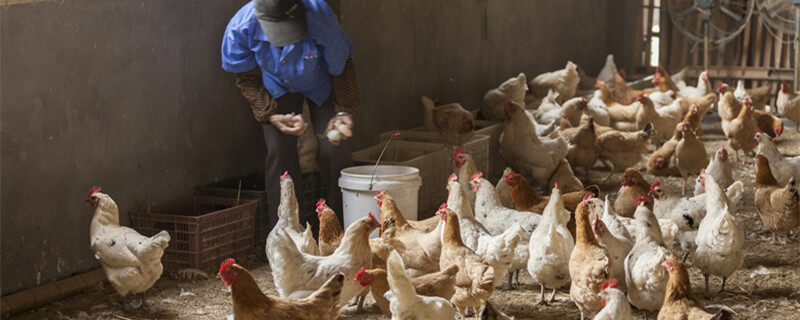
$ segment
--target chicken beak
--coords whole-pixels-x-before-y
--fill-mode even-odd
[[[216,276],[217,279],[221,279],[222,278],[221,274],[218,273]]]

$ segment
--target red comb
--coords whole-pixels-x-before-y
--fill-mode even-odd
[[[613,278],[612,278],[605,281],[602,286],[602,290],[603,290],[607,288],[618,288],[619,286],[619,282],[617,279]]]
[[[513,100],[509,98],[510,99],[506,99],[505,104],[511,104]]]
[[[321,198],[317,201],[316,206],[318,209],[321,206],[326,206],[326,200],[325,198]]]
[[[91,188],[87,195],[87,199],[91,197],[94,194],[101,191],[101,187],[98,187],[96,186]]]
[[[644,92],[640,93],[637,97],[637,99],[641,99],[645,97],[645,93]]]
[[[437,211],[438,212],[442,211],[446,209],[447,209],[447,203],[442,203],[444,204],[441,204]]]
[[[776,136],[782,135],[781,134],[783,130],[783,126],[785,126],[781,123],[780,127],[775,131]]]
[[[763,132],[759,129],[761,128],[756,128],[757,133],[761,133]]]
[[[369,211],[368,216],[376,222],[378,222],[378,221],[375,216],[374,216],[372,212],[370,212]]]
[[[289,178],[288,171],[285,171],[281,177],[280,176],[280,181],[284,181],[288,176]]]
[[[221,273],[225,271],[234,264],[236,263],[235,259],[231,258],[229,258],[225,260],[221,265],[219,273]]]
[[[659,180],[656,180],[651,186],[650,191],[654,191],[656,187],[661,186],[661,184]]]
[[[455,158],[462,154],[466,154],[467,152],[467,150],[465,148],[461,147],[457,148],[455,148],[452,153],[452,158]]]
[[[595,195],[591,192],[587,193],[583,198],[582,201],[586,201],[594,197]]]
[[[451,182],[453,182],[457,180],[457,176],[454,172],[448,179],[448,183]]]
[[[482,178],[483,175],[482,172],[478,171],[480,172],[475,173],[471,178],[471,179],[469,180],[474,181],[479,178]]]
[[[356,279],[360,279],[363,276],[365,272],[365,268],[363,266],[358,272],[355,277]]]
[[[620,76],[624,77],[626,76],[626,72],[624,68],[619,68],[618,74],[619,72]]]
[[[647,204],[648,202],[648,198],[644,196],[640,195],[639,195],[636,200],[636,206],[638,206],[643,202]]]
[[[717,89],[719,90],[717,91],[721,90],[724,84],[725,83],[720,82]]]

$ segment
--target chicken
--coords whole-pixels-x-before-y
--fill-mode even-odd
[[[709,275],[715,275],[723,277],[719,293],[724,291],[725,282],[743,263],[744,230],[738,223],[732,212],[733,205],[714,178],[707,174],[702,174],[706,190],[706,216],[700,223],[695,241],[697,246],[694,259],[694,266],[700,269],[705,281],[707,293]]]
[[[611,276],[618,279],[622,279],[622,290],[627,288],[625,276],[625,266],[624,261],[633,246],[633,241],[620,234],[614,234],[606,227],[606,223],[601,218],[601,214],[596,212],[594,220],[593,227],[594,234],[597,239],[599,244],[607,250],[610,261]],[[616,219],[616,217],[609,217],[609,219]]]
[[[343,238],[344,232],[335,213],[327,206],[324,198],[321,198],[316,205],[317,214],[320,221],[319,224],[319,248],[321,256],[327,256],[333,253],[339,246]]]
[[[730,124],[741,112],[743,104],[743,102],[739,102],[730,92],[724,92],[724,85],[720,92],[721,97],[718,109],[722,120],[722,126],[723,132],[727,135],[729,130]],[[752,109],[752,117],[755,121],[758,129],[766,133],[773,138],[779,136],[783,130],[783,124],[781,120],[765,111]],[[752,99],[750,99],[751,103],[752,105]]]
[[[295,193],[293,180],[288,174],[288,172],[284,172],[280,179],[281,192],[280,201],[278,208],[278,221],[269,234],[266,241],[266,253],[267,257],[270,262],[277,258],[276,246],[274,245],[278,230],[284,230],[291,238],[301,252],[313,255],[319,255],[319,248],[313,237],[312,231],[308,222],[304,230],[299,223],[299,205]]]
[[[587,103],[585,112],[590,116],[593,117],[596,123],[602,125],[606,126],[610,125],[610,116],[607,110],[607,104],[603,101],[602,97],[602,93],[600,90],[596,90],[593,95],[591,99]]]
[[[666,106],[672,105],[676,99],[675,99],[673,90],[663,91],[656,91],[652,92],[647,95],[653,102],[656,109],[658,110]],[[656,82],[654,79],[654,83]]]
[[[643,94],[640,94],[635,102],[625,105],[620,105],[610,106],[608,110],[610,116],[612,128],[623,131],[635,131],[643,129],[645,125],[652,122],[658,118],[658,114],[651,100]]]
[[[408,224],[412,228],[425,233],[429,232],[436,228],[439,225],[440,219],[434,215],[434,216],[421,221],[407,220],[406,219],[397,208],[393,198],[387,194],[386,190],[381,190],[376,193],[375,199],[379,208],[381,208],[380,221],[382,226],[379,231],[379,237],[388,226],[383,224],[390,220],[398,220],[393,224],[399,227]],[[384,201],[392,203],[386,207],[389,210],[383,210],[384,206],[383,205]]]
[[[512,198],[515,204],[515,208],[521,211],[525,211],[542,214],[549,200],[549,196],[540,196],[521,175],[516,174],[512,172],[504,177],[504,178],[511,188]],[[591,193],[597,195],[600,191],[596,185],[592,185],[582,190],[570,192],[564,194],[564,206],[569,212],[574,212],[577,206],[587,194]],[[571,220],[567,227],[574,233],[574,220]],[[553,187],[558,189],[558,184]]]
[[[618,288],[620,284],[615,278],[612,278],[603,283],[601,291],[598,295],[602,300],[604,307],[592,320],[633,320],[632,311],[624,292]]]
[[[585,319],[585,313],[591,311],[599,311],[602,307],[602,302],[598,295],[602,288],[602,284],[610,277],[611,268],[609,255],[606,249],[599,245],[592,231],[587,202],[583,201],[578,206],[575,213],[576,221],[576,243],[569,260],[569,268],[571,281],[570,292],[570,297],[579,309],[581,316],[581,320]]]
[[[608,107],[612,105],[619,104],[615,98],[614,94],[608,86],[606,82],[598,80],[595,86],[599,94],[600,100],[602,103],[602,109],[608,109]]]
[[[163,270],[161,259],[170,241],[170,236],[167,231],[162,231],[151,237],[145,237],[132,229],[119,225],[119,210],[113,199],[108,195],[100,192],[101,187],[94,187],[89,192],[86,200],[95,211],[90,226],[90,245],[95,257],[100,263],[110,284],[120,296],[124,297],[130,294],[142,294],[153,286],[157,280],[161,277]],[[142,297],[140,306],[145,303],[144,297]]]
[[[415,290],[413,283],[405,272],[403,262],[400,256],[396,251],[392,251],[387,260],[387,277],[390,290],[383,295],[389,302],[389,308],[393,320],[410,319],[444,319],[448,320],[457,319],[455,306],[447,299],[441,297],[437,297],[418,295]]]
[[[692,105],[689,110],[684,117],[682,122],[689,125],[691,129],[695,131],[695,136],[702,136],[702,129],[701,122],[702,124],[702,119],[708,110],[700,110],[698,105]]]
[[[659,309],[663,301],[668,278],[668,274],[665,268],[661,265],[667,256],[666,249],[660,245],[660,240],[656,237],[660,236],[660,231],[654,233],[653,231],[658,229],[649,228],[653,216],[644,201],[639,207],[643,214],[636,219],[637,235],[635,244],[624,261],[629,300],[634,307],[641,310],[654,311]]]
[[[561,159],[558,166],[549,181],[548,186],[550,189],[560,184],[562,189],[565,192],[574,192],[583,190],[584,186],[582,182],[575,176],[573,171],[567,159]]]
[[[619,215],[626,217],[632,217],[638,205],[636,201],[639,196],[647,197],[651,185],[646,181],[639,171],[633,168],[627,168],[623,174],[623,179],[614,204],[614,211]]]
[[[538,105],[525,105],[529,115],[533,116],[534,120],[537,124],[546,124],[561,115],[561,105],[557,99],[558,97],[558,93],[551,89],[547,93],[542,99]]]
[[[559,133],[555,139],[539,137],[535,134],[535,123],[522,112],[518,112],[518,108],[512,102],[507,105],[507,114],[501,139],[501,150],[504,160],[519,170],[522,174],[532,178],[535,185],[542,186],[546,185],[559,163],[567,154],[567,142]]]
[[[745,155],[755,149],[758,144],[754,138],[758,128],[755,119],[752,117],[753,111],[749,97],[745,97],[744,107],[742,107],[737,117],[730,122],[726,136],[732,149],[734,150],[738,163],[739,157],[739,151],[741,150]]]
[[[782,82],[781,87],[776,100],[776,106],[779,113],[785,117],[795,122],[796,131],[800,132],[800,97],[784,82]]]
[[[669,279],[667,284],[665,297],[658,315],[658,320],[671,320],[675,319],[698,320],[719,320],[730,319],[729,311],[721,311],[715,314],[708,312],[693,296],[689,274],[684,264],[673,256],[671,256],[662,263],[669,273]]]
[[[477,194],[475,205],[475,218],[486,227],[490,234],[500,234],[515,225],[521,226],[524,231],[530,234],[540,222],[541,216],[537,214],[532,214],[529,212],[510,209],[502,206],[492,184],[482,177],[482,173],[479,172],[471,178],[471,183],[473,190]]]
[[[501,84],[498,88],[490,90],[484,95],[481,107],[481,114],[489,120],[503,121],[506,107],[506,102],[509,98],[517,105],[521,106],[525,105],[525,98],[528,88],[526,76],[522,72],[518,76],[510,78]]]
[[[766,133],[768,135],[773,138],[780,136],[783,131],[784,126],[782,120],[765,111],[755,110],[753,110],[753,115],[756,121],[759,130]]]
[[[381,213],[381,229],[378,234],[399,253],[403,259],[411,276],[415,277],[434,272],[439,270],[439,258],[441,250],[440,236],[445,223],[439,218],[435,216],[439,221],[435,229],[427,233],[412,227],[405,219],[391,196],[385,193],[379,193],[378,201]]]
[[[499,310],[494,306],[491,302],[487,301],[478,313],[479,317],[478,319],[483,320],[514,320],[514,317],[510,317]]]
[[[545,96],[550,89],[555,90],[558,94],[558,99],[561,104],[565,101],[574,97],[576,92],[577,87],[580,80],[577,70],[577,65],[570,61],[568,61],[564,69],[554,71],[541,74],[537,76],[530,81],[529,86],[534,96],[540,98]]]
[[[756,182],[755,203],[764,226],[772,233],[773,243],[776,243],[776,233],[787,233],[800,226],[800,195],[798,195],[797,179],[792,176],[786,184],[779,184],[772,174],[769,161],[763,154],[756,154]]]
[[[600,150],[600,159],[606,159],[610,161],[612,165],[611,171],[604,181],[606,181],[620,168],[626,168],[634,166],[642,159],[642,155],[647,152],[649,138],[653,135],[652,124],[648,123],[641,131],[633,132],[626,132],[614,131],[601,134],[597,139]]]
[[[673,133],[678,123],[682,121],[683,115],[681,104],[683,98],[679,98],[670,104],[656,110],[658,115],[653,121],[653,124],[655,132],[651,140],[655,143],[660,143],[668,140]]]
[[[456,292],[450,300],[455,304],[462,316],[466,314],[465,309],[469,307],[478,310],[494,291],[494,270],[485,260],[463,244],[460,234],[459,218],[452,210],[446,210],[445,225],[441,240],[442,244],[441,256],[439,260],[441,269],[446,269],[453,265],[458,265],[460,269],[456,277]]]
[[[447,269],[426,275],[410,279],[414,289],[419,295],[435,297],[441,297],[445,299],[450,299],[453,295],[455,291],[455,277],[458,271],[459,267],[454,265]],[[387,316],[391,316],[389,300],[385,297],[385,293],[390,290],[386,269],[371,269],[367,270],[363,268],[357,273],[355,280],[366,289],[367,285],[379,309]]]
[[[529,252],[530,256],[527,265],[527,269],[533,280],[540,285],[540,298],[537,304],[546,304],[553,301],[557,289],[568,283],[570,271],[569,265],[571,252],[574,246],[574,239],[565,225],[570,218],[570,213],[565,209],[559,189],[554,189],[542,216],[541,222],[531,235],[531,240],[529,244]],[[545,288],[552,288],[553,292],[549,299],[545,300]]]
[[[682,139],[682,125],[679,123],[674,130],[672,138],[666,142],[650,156],[647,166],[647,171],[651,174],[657,176],[665,176],[669,175],[676,176],[680,175],[679,171],[674,160],[675,150],[679,141]]]
[[[233,309],[233,320],[260,320],[265,319],[286,320],[297,319],[306,320],[317,319],[330,320],[337,319],[339,309],[337,305],[344,281],[344,275],[340,273],[333,274],[316,290],[306,297],[302,298],[282,298],[264,294],[259,288],[252,275],[243,267],[235,263],[235,259],[227,259],[221,265],[218,277],[222,278],[225,284],[230,286]]]
[[[599,156],[599,148],[597,144],[597,135],[595,132],[595,126],[594,121],[591,117],[588,122],[582,124],[578,127],[565,130],[562,131],[565,137],[570,136],[566,158],[570,165],[576,168],[580,167],[584,168],[584,179],[588,182],[589,171],[595,164]]]
[[[311,294],[333,275],[341,273],[348,279],[353,279],[361,267],[372,268],[372,253],[369,246],[368,237],[379,225],[377,219],[370,213],[368,217],[364,217],[359,219],[347,228],[340,246],[330,256],[316,256],[300,252],[287,232],[282,229],[277,229],[276,237],[271,245],[275,247],[276,256],[269,260],[276,289],[281,297],[298,298],[306,297]],[[340,305],[349,301],[364,289],[356,283],[349,281],[344,283],[338,303]]]
[[[699,98],[680,97],[679,101],[684,114],[690,111],[691,106],[696,105],[698,106],[699,110],[701,110],[703,115],[714,106],[712,105],[717,102],[717,95],[711,92]]]
[[[474,174],[478,172],[477,166],[473,158],[469,155],[465,149],[461,148],[456,148],[452,153],[453,162],[458,171],[458,182],[464,190],[470,204],[474,204],[475,198],[475,193],[471,189],[469,181]]]
[[[579,124],[581,115],[585,112],[590,112],[587,110],[588,106],[588,100],[581,97],[576,97],[566,101],[561,108],[561,118],[566,118],[570,125],[575,126]]]
[[[466,110],[459,103],[454,103],[438,105],[430,98],[423,96],[421,98],[424,109],[424,125],[427,130],[432,131],[437,131],[449,146],[461,146],[468,141],[474,136],[474,118],[472,113]]]
[[[683,179],[683,186],[682,193],[686,195],[686,186],[688,181],[689,175],[697,174],[708,165],[709,161],[704,145],[695,135],[694,131],[688,123],[684,122],[682,130],[682,138],[677,144],[674,158],[675,162],[675,167],[677,167],[680,174]]]
[[[716,153],[714,157],[712,157],[708,165],[705,169],[705,172],[715,178],[722,188],[727,189],[734,181],[732,174],[730,163],[728,160],[728,155],[727,150],[723,147],[721,147]],[[694,195],[698,195],[705,192],[703,185],[698,177],[695,184]]]
[[[709,72],[706,68],[698,77],[697,87],[686,86],[685,82],[679,82],[677,85],[679,89],[679,94],[686,97],[693,98],[699,98],[711,92],[712,88],[709,79]]]
[[[750,95],[753,101],[754,108],[757,110],[764,110],[766,105],[769,103],[769,100],[772,96],[770,92],[770,86],[764,86],[747,90],[745,90],[744,81],[740,79],[737,82],[737,86],[733,93],[737,100],[743,101],[745,95]]]
[[[606,61],[604,66],[599,73],[596,80],[600,80],[606,82],[612,81],[614,76],[618,71],[617,67],[614,61],[614,58],[612,54],[607,54]]]
[[[502,205],[507,208],[513,209],[514,205],[513,201],[511,197],[510,186],[506,182],[506,181],[503,177],[514,171],[510,167],[506,167],[503,172],[503,176],[499,179],[495,187],[495,190],[499,198]],[[468,191],[471,192],[471,188],[469,188]]]
[[[634,103],[640,95],[649,93],[654,89],[646,90],[635,90],[630,88],[627,83],[624,79],[624,70],[620,70],[620,72],[616,73],[613,78],[614,92],[614,100],[620,104],[627,105]]]
[[[800,181],[800,156],[790,157],[786,157],[782,155],[770,137],[763,133],[757,133],[755,137],[759,145],[757,151],[765,156],[769,163],[770,170],[777,181],[779,185],[785,185],[789,182],[790,178],[794,177],[796,181]]]

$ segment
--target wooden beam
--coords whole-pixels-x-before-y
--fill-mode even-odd
[[[793,80],[793,70],[789,68],[752,67],[722,66],[711,66],[709,69],[711,77],[721,79],[746,79],[764,81],[776,81]],[[688,67],[684,75],[687,78],[697,77],[704,70],[699,66],[694,66],[692,67]]]

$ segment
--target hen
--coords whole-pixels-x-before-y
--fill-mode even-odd
[[[601,298],[604,306],[602,310],[592,319],[594,320],[633,320],[631,307],[624,292],[618,288],[620,284],[615,278],[611,278],[604,283],[598,296]]]
[[[641,196],[647,197],[650,187],[649,182],[643,177],[639,171],[634,168],[627,168],[623,174],[623,179],[614,204],[614,211],[619,215],[626,217],[632,217],[638,205],[637,198]]]
[[[662,320],[684,319],[687,320],[721,320],[730,319],[729,313],[723,310],[715,314],[709,313],[693,296],[689,274],[684,264],[673,256],[671,256],[662,264],[669,271],[669,279],[667,284],[665,296],[657,319]]]
[[[721,187],[727,189],[734,181],[732,174],[730,163],[728,160],[728,155],[727,150],[723,147],[720,148],[705,169],[705,172],[713,177],[719,183]],[[705,192],[703,185],[698,176],[698,178],[695,184],[694,193],[696,196]]]
[[[569,260],[569,268],[571,281],[570,292],[570,298],[577,306],[581,314],[581,320],[585,319],[585,313],[591,311],[599,311],[602,307],[602,301],[598,295],[602,288],[602,284],[609,278],[610,270],[610,261],[607,250],[599,245],[592,231],[587,202],[585,201],[579,204],[575,212],[576,222],[576,243]]]
[[[777,181],[779,185],[786,185],[793,176],[796,181],[800,181],[800,156],[790,157],[784,157],[780,152],[770,137],[763,133],[756,133],[755,139],[758,141],[758,147],[757,151],[765,156],[769,163],[770,170]]]
[[[337,319],[339,309],[337,305],[343,284],[344,275],[340,273],[332,275],[316,290],[305,298],[282,298],[264,294],[250,273],[244,268],[235,263],[234,259],[228,259],[221,265],[218,277],[221,277],[226,285],[230,286],[233,309],[233,320],[260,320],[264,319],[287,320],[297,319],[306,320],[318,319],[323,320],[330,320]]]
[[[324,198],[321,198],[316,205],[317,214],[320,222],[319,239],[319,248],[321,256],[327,256],[333,253],[339,246],[343,238],[344,232],[335,213],[327,206]]]
[[[744,102],[740,102],[729,92],[724,92],[724,86],[720,93],[721,97],[718,109],[722,120],[722,126],[723,132],[727,135],[730,129],[730,124],[742,111]],[[752,108],[751,116],[754,120],[758,129],[766,133],[772,138],[779,136],[783,130],[783,124],[781,120],[765,111],[757,110]],[[752,99],[749,99],[750,103],[754,106],[752,103]]]
[[[408,224],[412,228],[426,233],[431,231],[439,225],[440,219],[434,215],[427,219],[419,221],[411,220],[406,220],[406,219],[397,208],[393,198],[384,190],[381,190],[376,193],[375,199],[379,208],[384,208],[383,204],[384,201],[392,203],[385,208],[392,208],[388,210],[381,209],[380,222],[382,226],[379,230],[379,237],[388,226],[388,225],[383,226],[385,222],[391,220],[396,220],[395,225],[399,226]]]
[[[740,79],[737,82],[737,86],[733,93],[734,93],[735,98],[742,102],[746,95],[750,95],[753,101],[754,109],[760,110],[764,110],[772,96],[770,92],[770,86],[763,86],[756,88],[746,90],[744,86],[744,81]]]
[[[507,114],[501,139],[501,152],[505,161],[518,169],[523,174],[532,178],[536,185],[545,186],[558,165],[560,159],[564,158],[567,153],[567,147],[566,140],[559,134],[553,139],[537,136],[534,122],[529,118],[512,103],[507,105]]]
[[[758,130],[756,122],[752,117],[753,111],[749,97],[745,97],[745,106],[742,107],[737,117],[730,122],[726,136],[732,149],[734,150],[737,158],[737,163],[739,160],[739,151],[741,150],[745,155],[755,149],[757,145],[757,141],[753,138]]]
[[[675,164],[683,180],[683,185],[682,192],[685,196],[689,175],[697,174],[708,165],[709,160],[703,143],[695,136],[695,132],[688,123],[684,122],[682,130],[682,138],[677,144],[674,158]]]
[[[682,122],[689,125],[691,129],[695,131],[695,135],[700,136],[702,135],[702,119],[706,113],[707,113],[708,109],[700,110],[699,105],[692,105],[689,110],[683,118]]]
[[[598,211],[595,215],[593,226],[594,235],[597,239],[599,244],[607,250],[609,256],[611,268],[611,276],[614,278],[622,279],[622,290],[627,288],[625,276],[625,267],[624,260],[633,247],[633,242],[621,234],[616,234],[609,230],[605,222],[601,219],[601,215]],[[603,219],[616,219],[615,216],[607,218],[602,214]],[[591,211],[596,210],[590,206]],[[618,221],[613,223],[619,223]]]
[[[733,207],[730,200],[716,181],[709,174],[702,174],[706,190],[706,216],[700,223],[695,241],[697,246],[695,253],[694,265],[701,270],[705,281],[707,293],[709,275],[715,275],[723,277],[720,292],[724,291],[725,281],[744,263],[742,248],[745,239],[744,231],[731,212]]]
[[[612,128],[622,131],[635,131],[643,129],[646,125],[658,119],[659,115],[654,106],[652,101],[644,94],[640,94],[635,102],[625,105],[621,105],[609,106],[608,112],[610,116]]]
[[[299,207],[295,192],[293,180],[288,174],[288,172],[284,172],[280,179],[281,190],[280,201],[278,208],[278,220],[275,226],[270,232],[266,241],[266,252],[268,260],[271,261],[276,258],[277,253],[275,243],[278,230],[284,230],[291,238],[301,252],[313,255],[319,255],[319,248],[313,237],[312,231],[308,222],[304,230],[299,223]]]
[[[421,98],[425,113],[424,120],[424,125],[427,130],[432,131],[437,131],[449,146],[461,146],[468,141],[474,136],[474,118],[472,113],[466,110],[459,103],[454,103],[438,105],[430,98],[423,96]]]
[[[434,216],[439,222],[434,230],[427,233],[412,227],[405,219],[396,204],[394,199],[389,195],[384,193],[379,199],[379,205],[382,219],[380,235],[382,239],[393,247],[400,254],[407,266],[409,273],[414,277],[434,272],[439,270],[439,258],[441,250],[441,243],[440,239],[442,230],[444,225],[439,217]]]
[[[506,167],[503,172],[503,174],[496,184],[495,188],[496,194],[497,194],[502,205],[507,208],[513,209],[514,205],[513,201],[511,197],[510,186],[506,183],[506,179],[501,178],[514,171],[510,167]],[[471,188],[468,190],[471,191]]]
[[[620,72],[616,73],[613,78],[613,83],[614,89],[613,96],[615,101],[620,104],[627,105],[634,103],[642,94],[647,94],[651,92],[656,89],[639,90],[635,90],[630,88],[624,78],[624,70],[620,70]]]
[[[494,291],[494,270],[485,260],[463,244],[460,234],[459,218],[452,210],[446,210],[445,225],[441,240],[442,244],[441,256],[439,260],[441,269],[446,269],[453,265],[459,265],[459,270],[456,276],[456,291],[451,300],[456,306],[463,316],[467,307],[478,310]]]
[[[682,120],[683,114],[681,103],[683,98],[679,98],[670,104],[656,110],[659,116],[653,120],[653,124],[655,132],[652,141],[656,143],[660,143],[668,140],[673,133],[676,126]]]
[[[330,256],[315,256],[300,252],[287,232],[282,229],[278,229],[273,244],[277,255],[270,259],[270,264],[276,288],[281,297],[298,298],[307,297],[333,275],[341,273],[348,279],[353,279],[361,267],[372,268],[372,254],[368,240],[369,234],[379,226],[378,222],[372,214],[356,221],[347,228],[340,246]],[[340,305],[350,300],[363,290],[360,285],[347,281],[343,286],[339,300]]]
[[[588,122],[580,124],[577,128],[573,128],[562,130],[563,135],[569,139],[568,152],[565,159],[577,170],[578,167],[584,168],[584,180],[588,181],[589,171],[595,164],[599,156],[599,148],[597,144],[597,135],[595,131],[594,119],[590,118]]]
[[[541,74],[532,79],[529,84],[531,90],[534,96],[540,98],[545,96],[549,90],[555,90],[558,94],[559,102],[563,103],[565,101],[574,97],[580,78],[577,69],[577,65],[570,61],[568,61],[564,69],[554,71]]]
[[[646,219],[636,218],[638,231],[635,244],[625,259],[625,266],[626,282],[628,286],[628,298],[632,305],[641,310],[655,311],[659,309],[664,299],[664,294],[668,279],[668,274],[666,270],[661,264],[666,258],[666,249],[659,244],[659,240],[653,232],[652,228],[648,228],[651,222]],[[643,202],[639,209],[646,211],[643,215],[653,216]]]
[[[527,269],[533,280],[540,285],[540,298],[537,304],[546,304],[552,301],[555,296],[556,290],[570,281],[570,271],[569,267],[570,257],[574,244],[574,239],[565,225],[570,218],[570,213],[564,207],[559,189],[555,188],[552,193],[542,216],[541,222],[532,233],[529,245],[529,259],[527,263]],[[549,299],[545,300],[545,288],[552,288],[553,292]]]
[[[440,297],[446,299],[450,299],[453,295],[455,291],[455,277],[459,268],[454,265],[448,269],[410,279],[416,293],[423,296]],[[367,270],[363,268],[357,273],[355,280],[363,287],[369,287],[369,290],[379,309],[387,316],[391,316],[390,305],[389,301],[384,294],[390,290],[386,269],[371,269]]]
[[[457,319],[456,310],[452,303],[447,299],[440,297],[422,296],[417,294],[413,285],[405,271],[403,262],[400,256],[396,251],[392,251],[387,260],[387,273],[389,286],[390,290],[385,293],[385,298],[389,300],[389,308],[393,320],[410,319],[443,319],[448,320]]]
[[[606,61],[604,66],[598,74],[597,79],[603,81],[607,82],[612,80],[614,74],[618,72],[617,66],[614,61],[614,58],[612,54],[607,54]]]
[[[603,180],[606,181],[620,168],[626,168],[634,166],[642,159],[642,155],[647,152],[648,142],[653,133],[652,124],[648,123],[641,131],[631,132],[626,132],[614,131],[605,133],[598,136],[597,140],[600,151],[600,158],[609,160],[612,163],[609,175]]]
[[[789,119],[795,122],[796,131],[800,132],[800,96],[796,93],[784,82],[782,82],[781,87],[776,100],[776,106],[780,114]]]
[[[90,226],[90,246],[94,254],[95,258],[99,260],[109,282],[118,294],[123,297],[129,294],[142,294],[153,286],[157,280],[161,277],[163,270],[161,259],[170,241],[170,235],[164,230],[151,237],[145,237],[132,229],[119,225],[119,211],[117,205],[111,197],[101,192],[101,187],[94,187],[89,192],[86,200],[95,211]],[[145,304],[145,298],[141,297],[141,304]]]
[[[678,143],[682,138],[682,125],[679,123],[674,130],[672,138],[666,142],[650,156],[647,166],[647,172],[655,176],[667,176],[669,175],[676,176],[680,175],[678,169],[675,165],[674,157],[676,148]]]
[[[677,84],[679,91],[678,93],[682,96],[693,98],[699,98],[711,92],[712,88],[709,79],[709,72],[706,68],[698,77],[697,87],[693,87],[686,85],[686,83],[682,81]]]
[[[557,185],[560,185],[562,190],[565,192],[576,192],[580,191],[584,189],[584,185],[575,175],[570,164],[567,159],[561,159],[555,171],[550,179],[548,183],[548,188],[553,188]]]
[[[764,225],[772,234],[773,243],[776,243],[776,233],[787,233],[800,226],[800,195],[798,195],[797,180],[792,176],[786,184],[779,184],[772,174],[769,161],[763,154],[756,154],[756,182],[755,203],[762,221]]]
[[[501,84],[498,88],[490,90],[484,95],[481,110],[483,116],[490,120],[503,121],[506,107],[506,102],[509,98],[517,105],[521,106],[525,105],[525,98],[528,88],[526,76],[521,72],[518,76],[510,78]]]
[[[524,231],[531,233],[539,223],[540,215],[524,211],[509,209],[501,205],[493,185],[487,180],[482,177],[482,173],[479,172],[471,178],[472,189],[476,192],[475,214],[476,219],[484,225],[490,234],[499,234],[503,232],[514,225],[518,225],[522,227]]]
[[[469,181],[474,174],[478,172],[477,166],[474,160],[467,152],[464,148],[456,148],[452,153],[453,163],[458,170],[457,175],[459,183],[464,190],[466,195],[468,198],[470,205],[474,204],[475,198],[475,193],[471,189]]]

